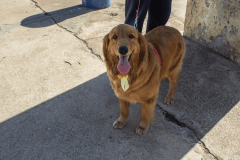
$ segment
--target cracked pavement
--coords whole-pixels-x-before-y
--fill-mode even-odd
[[[163,104],[163,99],[166,95],[168,90],[168,80],[162,81],[156,107],[154,120],[147,134],[140,136],[136,135],[134,131],[140,120],[140,104],[131,104],[129,119],[125,127],[121,129],[114,129],[111,124],[119,117],[119,102],[110,86],[102,56],[102,38],[115,26],[124,22],[124,0],[112,0],[112,6],[102,10],[94,10],[81,7],[81,1],[77,0],[66,1],[62,0],[24,0],[20,1],[10,0],[1,0],[0,5],[0,89],[0,160],[25,159],[136,159],[207,160],[216,159],[221,160],[240,159],[240,129],[239,125],[240,119],[240,66],[203,46],[185,38],[187,52],[179,79],[174,104],[169,105]],[[174,0],[171,16],[167,25],[177,28],[182,34],[187,0]]]

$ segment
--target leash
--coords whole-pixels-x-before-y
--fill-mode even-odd
[[[138,27],[137,24],[138,17],[140,2],[140,0],[139,0],[138,9],[136,11],[136,17],[134,25],[134,28],[138,30],[137,27]],[[159,60],[160,68],[162,68],[162,66],[160,56],[155,48],[153,46],[153,49],[157,55]],[[120,77],[119,76],[119,78],[120,78]]]
[[[138,30],[137,27],[138,27],[137,24],[138,16],[140,3],[140,0],[139,0],[138,9],[136,11],[136,17],[134,25],[134,28]]]

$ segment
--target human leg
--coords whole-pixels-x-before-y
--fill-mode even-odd
[[[153,29],[157,27],[158,26],[165,25],[170,17],[171,11],[172,0],[152,0],[149,7],[148,17],[147,30],[146,32],[148,32]]]
[[[125,24],[134,25],[135,20],[136,16],[136,12],[138,8],[139,2],[139,0],[126,0],[125,3]],[[140,0],[140,3],[138,17],[138,21],[137,26],[138,24],[138,30],[141,34],[142,31],[142,29],[143,23],[145,18],[150,4],[152,0]]]

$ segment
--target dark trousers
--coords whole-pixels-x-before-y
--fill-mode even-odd
[[[166,24],[170,16],[172,0],[140,0],[140,4],[139,8],[137,28],[139,32],[142,32],[142,28],[144,20],[148,10],[148,17],[147,28],[146,33],[151,30],[158,26]],[[135,20],[136,16],[136,11],[138,8],[139,0],[126,0],[125,3],[125,24],[134,25]]]

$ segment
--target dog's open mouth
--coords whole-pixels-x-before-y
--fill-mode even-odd
[[[119,62],[118,66],[117,67],[118,71],[122,74],[127,74],[129,71],[131,67],[129,61],[131,57],[132,53],[131,55],[125,56],[118,56]]]

